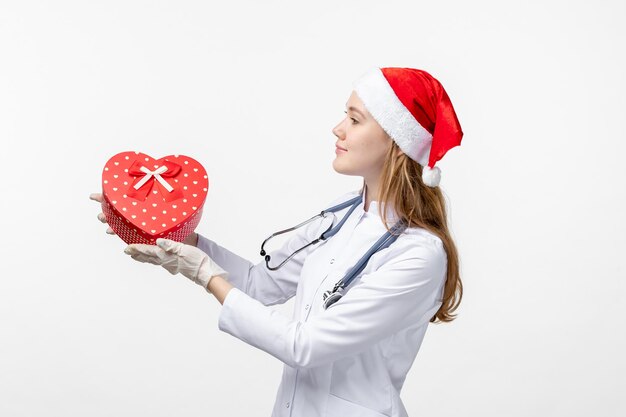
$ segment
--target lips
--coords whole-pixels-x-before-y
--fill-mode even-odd
[[[336,148],[340,150],[347,151],[347,149],[341,147],[337,145],[336,144]]]

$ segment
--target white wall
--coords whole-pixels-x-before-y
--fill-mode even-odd
[[[372,1],[262,2],[146,1],[3,1],[0,5],[0,231],[0,416],[129,416],[270,415],[283,365],[276,359],[217,329],[220,302],[183,277],[133,260],[122,252],[125,245],[95,218],[100,207],[87,196],[99,190],[102,165],[115,153],[135,149],[157,157],[178,152],[195,157],[208,169],[211,186],[199,232],[257,263],[261,241],[273,232],[307,219],[340,193],[360,187],[361,178],[338,175],[332,168],[335,138],[330,130],[342,117],[353,79],[372,66],[406,66],[426,69],[443,83],[451,98],[465,133],[462,145],[450,151],[440,163],[452,229],[460,251],[465,292],[456,322],[431,326],[401,394],[411,416],[553,416],[624,415],[626,408],[618,399],[625,382],[625,270],[622,256],[626,247],[624,142],[625,82],[623,2],[541,1],[514,2],[484,1],[426,2]],[[292,302],[276,308],[290,315]]]

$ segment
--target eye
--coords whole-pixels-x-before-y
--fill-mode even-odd
[[[351,117],[350,119],[354,122],[352,123],[355,124],[359,122],[355,119]],[[345,111],[343,112],[347,114],[347,111]]]

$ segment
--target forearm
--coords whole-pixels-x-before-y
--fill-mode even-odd
[[[252,287],[251,282],[252,277],[250,275],[254,267],[253,263],[210,240],[201,234],[197,234],[197,248],[202,250],[216,263],[229,273],[228,281],[232,285],[246,292]]]
[[[272,271],[267,268],[264,261],[255,264],[200,234],[198,234],[197,247],[205,252],[214,261],[230,274],[228,278],[229,283],[253,298],[257,299],[265,305],[274,305],[285,301],[295,295],[300,268],[302,267],[302,260],[306,255],[306,250],[299,253],[278,271]],[[293,251],[306,243],[300,239],[283,250],[272,252],[272,257],[283,260],[288,257]]]
[[[219,275],[212,277],[208,285],[208,290],[214,295],[221,304],[223,304],[225,298],[228,293],[234,286],[232,285],[226,280]]]
[[[208,285],[209,291],[216,297],[218,301],[222,304],[227,294],[233,286],[228,281],[221,277],[222,276],[217,275],[211,279]],[[198,235],[196,232],[192,232],[183,242],[183,243],[197,247],[198,239]]]

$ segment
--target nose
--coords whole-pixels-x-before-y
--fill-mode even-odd
[[[347,117],[341,121],[332,129],[332,133],[338,138],[343,140],[345,138],[345,134],[344,123]]]

